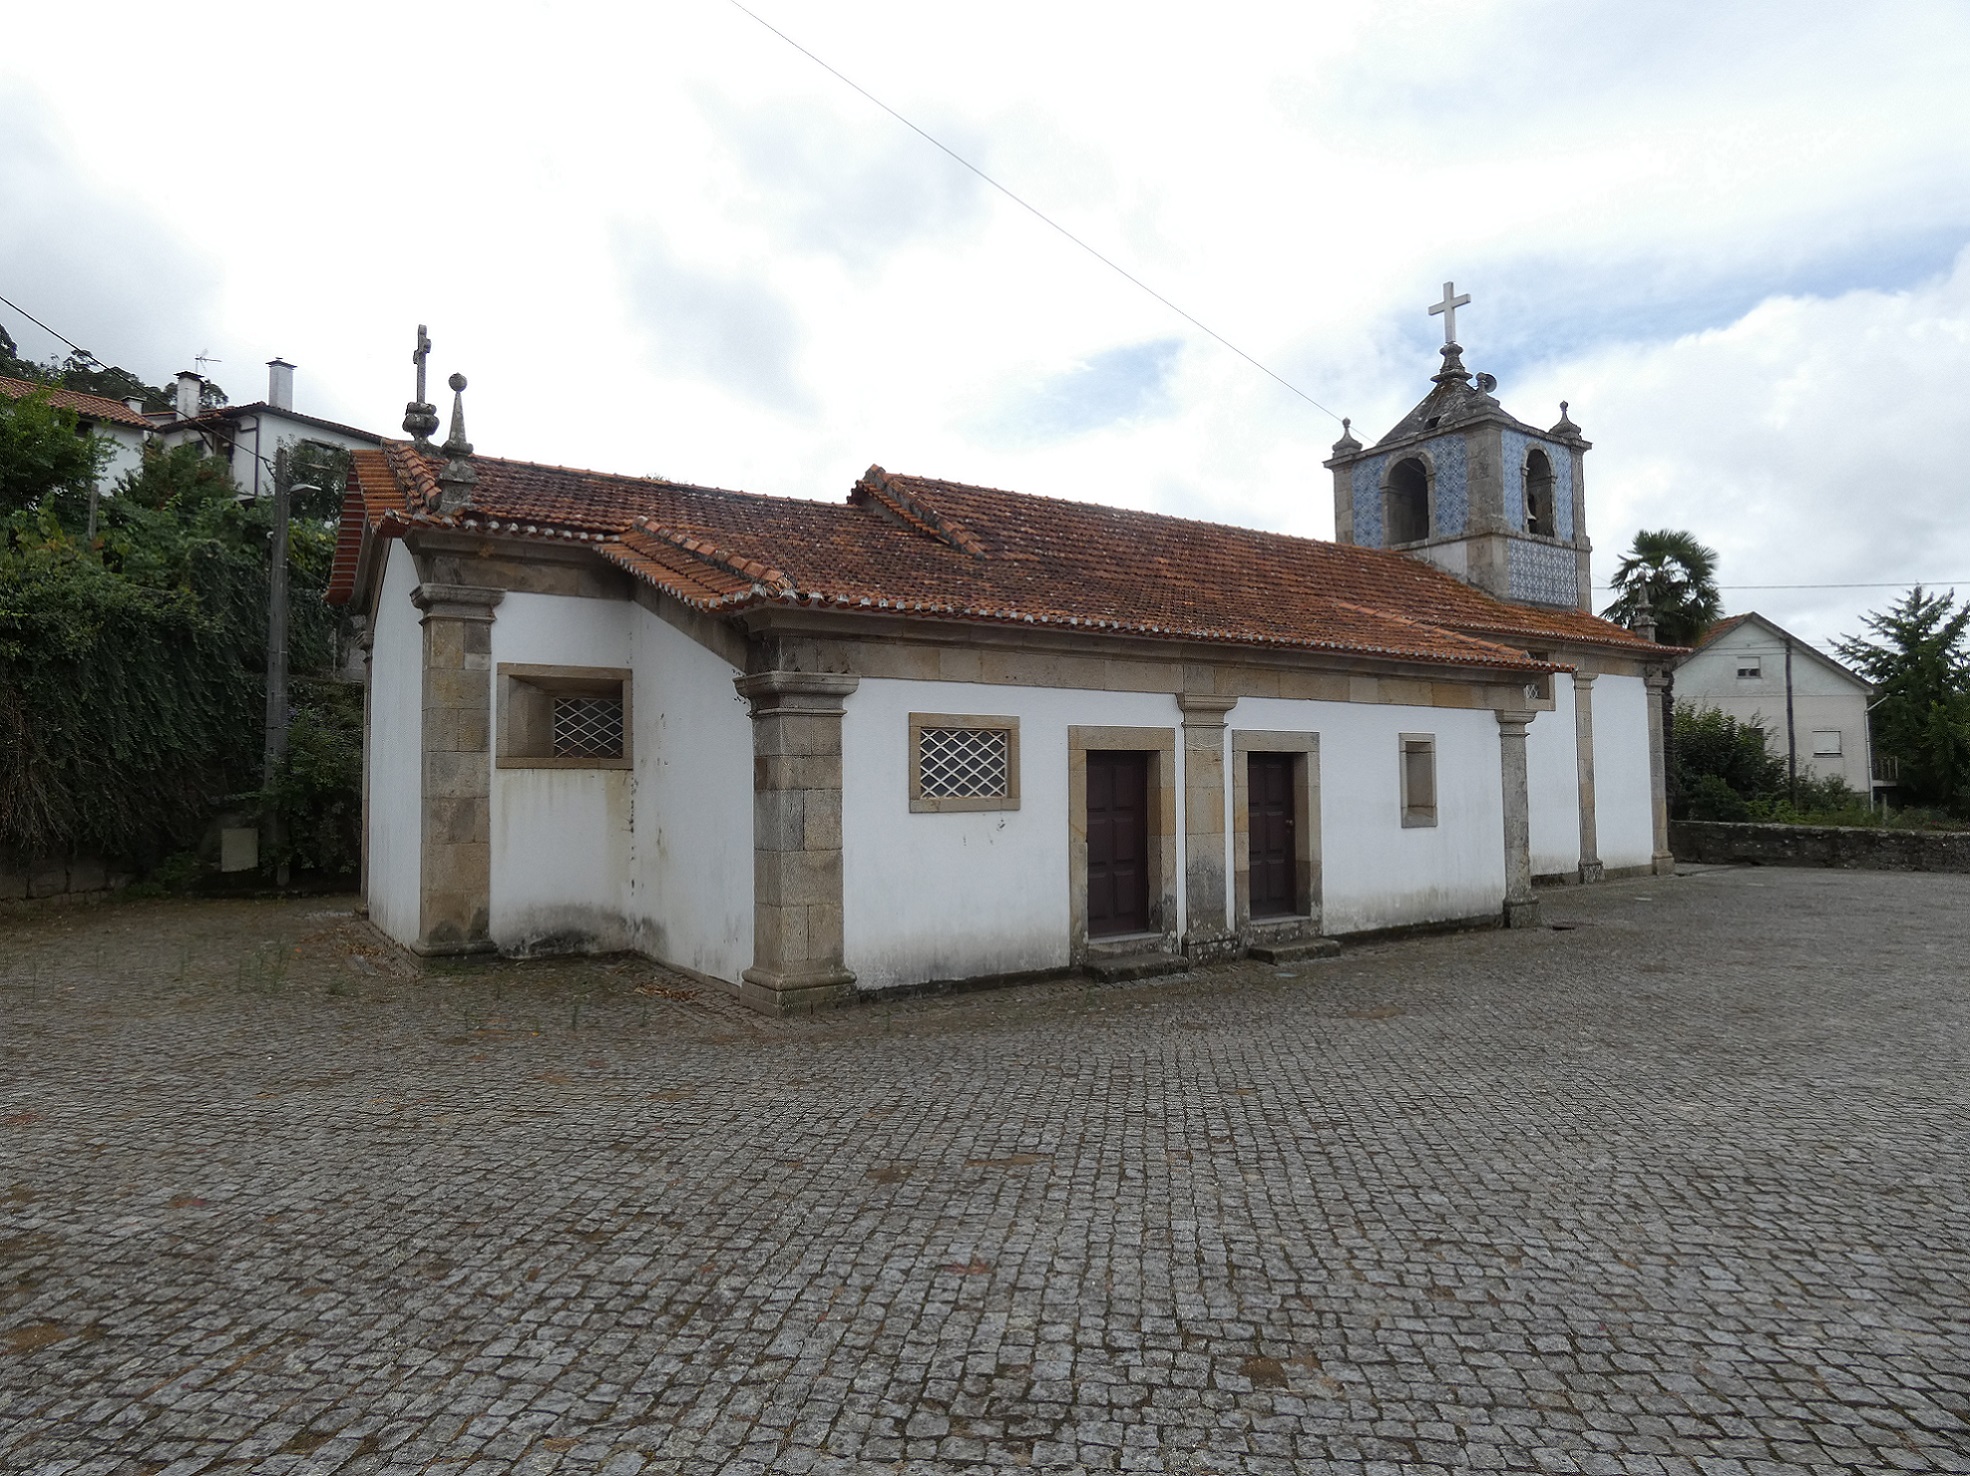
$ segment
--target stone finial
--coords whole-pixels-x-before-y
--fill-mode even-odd
[[[1561,417],[1550,429],[1549,434],[1563,438],[1578,438],[1581,433],[1579,427],[1570,420],[1568,401],[1560,401]]]
[[[420,324],[417,330],[417,343],[412,357],[416,368],[416,397],[407,404],[405,416],[402,423],[404,431],[411,436],[416,449],[429,452],[430,438],[440,424],[435,406],[426,401],[426,363],[432,345],[427,334],[426,325]]]
[[[1342,420],[1343,436],[1333,444],[1332,451],[1335,456],[1351,454],[1362,449],[1362,443],[1351,434],[1351,419],[1344,416]]]
[[[1630,631],[1651,643],[1657,640],[1657,622],[1644,584],[1640,589],[1638,601],[1628,623]]]
[[[1445,365],[1436,375],[1432,376],[1433,382],[1443,385],[1457,384],[1467,386],[1472,377],[1461,360],[1461,345],[1450,341],[1440,350]]]
[[[470,506],[472,493],[478,479],[469,459],[473,453],[473,446],[466,438],[461,395],[468,385],[464,374],[454,373],[449,378],[449,384],[455,395],[449,434],[441,449],[448,458],[437,478],[441,491],[439,512],[451,513]]]

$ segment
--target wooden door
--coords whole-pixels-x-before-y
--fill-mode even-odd
[[[1252,917],[1289,915],[1297,912],[1298,892],[1296,866],[1295,801],[1293,783],[1294,755],[1287,753],[1253,753],[1249,755],[1248,786],[1249,896]]]
[[[1148,753],[1138,752],[1092,751],[1087,754],[1087,845],[1088,929],[1090,936],[1146,932],[1149,927],[1148,882]]]

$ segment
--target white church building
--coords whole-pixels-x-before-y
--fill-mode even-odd
[[[1344,434],[1332,456],[1338,541],[1320,541],[869,469],[839,503],[789,499],[473,456],[457,407],[443,448],[421,382],[402,441],[356,452],[331,596],[368,617],[364,888],[370,918],[418,954],[634,949],[777,1012],[929,981],[1036,975],[1123,956],[1217,959],[1395,928],[1536,921],[1535,880],[1589,881],[1668,866],[1660,726],[1664,669],[1681,653],[1590,615],[1582,435],[1567,417],[1543,431],[1512,418],[1466,371],[1452,342],[1429,396],[1373,447]]]

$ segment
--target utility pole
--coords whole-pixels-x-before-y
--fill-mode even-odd
[[[263,786],[272,792],[287,745],[288,675],[288,538],[291,494],[289,450],[284,445],[276,450],[274,474],[274,522],[271,536],[266,670],[267,676]],[[264,825],[267,848],[277,856],[282,839],[278,810],[269,802]],[[284,887],[288,880],[288,865],[283,859],[277,863],[276,883]]]
[[[1798,790],[1793,674],[1793,645],[1789,635],[1784,638],[1788,765],[1789,803],[1797,808]]]

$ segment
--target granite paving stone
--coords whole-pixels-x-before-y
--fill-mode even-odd
[[[808,1018],[762,1019],[713,987],[636,958],[419,962],[380,940],[347,899],[122,902],[0,911],[0,1473],[138,1475],[487,1473],[1142,1471],[1224,1476],[1502,1471],[1728,1476],[1970,1469],[1970,877],[1690,867],[1682,875],[1542,892],[1546,928],[1377,941],[1298,966],[1231,963],[1135,984],[1066,982],[876,1002]]]

